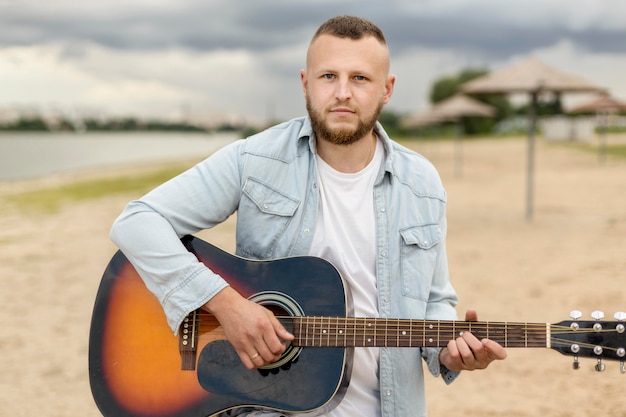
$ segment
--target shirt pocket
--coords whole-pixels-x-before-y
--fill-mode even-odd
[[[273,257],[273,253],[276,243],[283,235],[300,205],[300,201],[254,178],[248,178],[243,187],[243,194],[248,198],[242,198],[239,209],[237,233],[238,237],[238,252],[243,256],[259,259],[267,259]]]
[[[442,238],[442,232],[439,224],[430,224],[410,227],[400,230],[400,234],[402,239],[401,246],[401,255],[400,262],[402,282],[402,292],[404,296],[418,299],[424,301],[428,301],[429,295],[438,254],[438,246]]]

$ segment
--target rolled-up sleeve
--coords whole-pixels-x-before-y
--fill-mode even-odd
[[[172,331],[176,333],[184,317],[190,312],[200,307],[228,285],[224,279],[210,270],[185,248],[180,240],[182,236],[215,226],[229,217],[236,209],[240,195],[239,177],[236,158],[237,150],[235,144],[223,149],[187,171],[161,185],[141,198],[130,202],[114,222],[110,234],[111,240],[117,245],[135,268],[149,289],[160,301]]]

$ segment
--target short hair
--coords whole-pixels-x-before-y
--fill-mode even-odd
[[[311,43],[320,36],[325,34],[342,38],[349,38],[355,40],[359,40],[366,36],[372,36],[378,40],[381,44],[386,45],[387,43],[382,30],[369,20],[360,17],[352,16],[338,16],[330,19],[323,23],[314,34]]]

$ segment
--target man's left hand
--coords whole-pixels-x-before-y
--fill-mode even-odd
[[[455,371],[485,369],[492,361],[505,359],[507,355],[505,348],[495,341],[487,339],[478,340],[471,332],[464,332],[462,335],[448,343],[447,347],[443,348],[439,356],[440,363],[450,370]],[[474,310],[467,310],[465,318],[466,321],[477,321],[477,312]]]

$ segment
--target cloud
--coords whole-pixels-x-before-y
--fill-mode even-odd
[[[268,0],[263,2],[240,0],[137,0],[130,2],[123,0],[52,0],[43,3],[35,0],[0,1],[0,105],[17,101],[61,103],[86,106],[95,103],[113,112],[133,110],[137,113],[179,112],[182,107],[203,111],[245,114],[258,118],[296,116],[304,111],[298,72],[303,65],[307,44],[318,25],[332,15],[357,14],[373,20],[384,30],[391,48],[393,70],[398,76],[398,84],[390,107],[404,111],[424,107],[432,80],[470,67],[496,68],[531,53],[547,59],[553,64],[595,81],[604,81],[619,94],[626,95],[626,82],[621,77],[626,60],[626,2],[619,0],[577,0],[574,8],[570,0],[530,0],[514,3],[497,0],[390,0],[383,2],[312,0]]]
[[[222,49],[272,50],[278,46],[300,43],[309,39],[316,27],[329,16],[357,12],[374,21],[384,29],[394,49],[400,54],[406,49],[416,45],[431,48],[462,49],[488,56],[505,56],[552,44],[564,38],[571,38],[593,51],[615,50],[626,36],[626,3],[613,0],[578,1],[575,8],[566,0],[538,1],[532,0],[516,5],[496,0],[449,0],[431,1],[387,0],[384,4],[352,1],[335,2],[314,0],[249,2],[244,0],[188,1],[147,1],[125,2],[117,0],[112,2],[55,0],[43,3],[25,0],[2,14],[0,21],[4,29],[0,34],[0,45],[22,45],[59,40],[63,41],[82,40],[117,49],[147,50],[178,47],[199,51]]]

